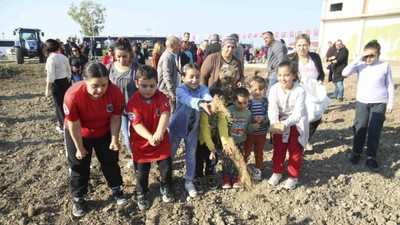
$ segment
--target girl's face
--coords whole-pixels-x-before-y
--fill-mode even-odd
[[[109,82],[109,78],[107,77],[93,78],[89,78],[85,77],[84,79],[84,83],[85,81],[87,91],[93,99],[97,99],[101,97],[106,92]]]
[[[250,93],[253,99],[257,101],[262,99],[263,95],[265,91],[265,87],[261,84],[259,82],[253,81],[250,84]]]
[[[144,99],[148,99],[152,97],[155,93],[157,89],[157,81],[153,78],[151,79],[143,79],[135,80],[135,84],[137,87],[140,94]]]
[[[123,66],[130,66],[130,61],[131,57],[129,51],[127,50],[122,50],[116,49],[115,52],[115,57],[117,61],[118,62]]]
[[[300,39],[296,42],[296,46],[295,46],[297,54],[301,56],[308,56],[309,52],[309,45],[305,39]]]
[[[198,87],[200,83],[200,72],[196,69],[187,69],[184,76],[182,76],[182,81],[192,90],[196,90]]]
[[[278,71],[277,77],[278,81],[283,89],[286,90],[291,90],[294,84],[294,76],[290,71],[290,70],[289,66],[285,66],[281,67],[278,67],[277,73]]]
[[[366,49],[365,48],[363,55],[363,61],[368,65],[372,64],[379,59],[378,58],[379,55],[376,49],[370,48]]]
[[[71,53],[72,51],[72,54],[76,56],[79,55],[79,50],[76,48],[72,48]]]

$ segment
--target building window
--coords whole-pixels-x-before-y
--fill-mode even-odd
[[[330,9],[331,13],[333,11],[342,11],[343,3],[335,3],[337,4],[332,4],[330,5]]]

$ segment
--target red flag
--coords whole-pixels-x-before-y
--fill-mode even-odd
[[[314,29],[314,36],[318,36],[319,34],[319,30],[318,29]]]
[[[279,32],[275,32],[274,35],[274,37],[278,38],[279,36]]]
[[[212,35],[210,33],[208,36],[208,39],[211,39]]]
[[[310,30],[306,30],[306,33],[309,37],[310,35]]]
[[[298,31],[298,35],[299,37],[302,33],[302,31]]]
[[[282,38],[286,38],[286,32],[282,32]]]
[[[258,37],[258,33],[254,33],[253,38],[257,38]]]
[[[251,38],[252,34],[253,33],[249,33],[248,36],[248,38]]]
[[[294,37],[294,31],[290,31],[290,37]]]
[[[243,34],[243,38],[245,39],[246,38],[246,34]]]

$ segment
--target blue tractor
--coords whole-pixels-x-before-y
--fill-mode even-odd
[[[13,34],[17,36],[16,40],[14,42],[14,49],[13,53],[15,56],[17,64],[23,64],[25,57],[31,58],[38,57],[41,64],[45,62],[45,57],[43,51],[44,44],[41,40],[41,36],[44,36],[44,33],[40,29],[22,28],[16,28],[13,33]]]

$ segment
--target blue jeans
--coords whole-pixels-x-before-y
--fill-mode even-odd
[[[385,122],[386,103],[363,103],[356,101],[356,108],[354,124],[353,129],[354,129],[353,152],[361,155],[366,139],[367,134],[368,132],[367,147],[366,155],[370,157],[376,157],[377,153],[378,146],[380,141],[381,129],[382,131],[384,120]]]
[[[266,95],[268,99],[269,92],[272,86],[278,82],[277,79],[277,72],[275,71],[273,71],[270,73],[268,85],[268,90],[267,88]]]
[[[79,82],[79,81],[83,80],[83,79],[82,75],[78,74],[80,73],[72,72],[71,76],[72,76],[73,83]]]
[[[185,161],[186,169],[185,180],[188,181],[193,181],[194,177],[195,177],[196,161],[196,152],[198,140],[198,131],[195,127],[184,139],[185,147]],[[170,140],[171,146],[171,157],[174,161],[177,150],[179,147],[182,138],[176,135],[170,130],[169,133]]]
[[[130,146],[129,129],[129,120],[127,114],[123,113],[121,117],[122,118],[121,125],[121,129],[124,139],[125,145],[127,149],[130,156],[132,156],[132,151]]]
[[[343,81],[339,81],[335,83],[334,84],[334,90],[333,97],[339,99],[343,99],[344,91]]]

